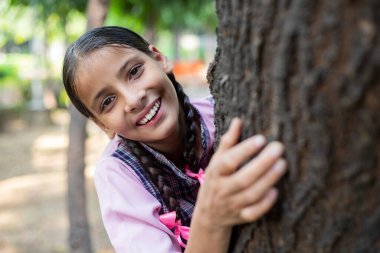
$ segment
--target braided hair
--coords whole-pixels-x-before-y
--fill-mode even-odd
[[[127,140],[126,144],[132,152],[139,160],[148,174],[151,180],[158,189],[164,202],[170,211],[176,211],[177,219],[181,217],[179,204],[175,197],[175,195],[166,179],[163,175],[163,171],[160,165],[151,153],[150,154],[138,141]],[[181,85],[175,80],[174,74],[168,74],[169,78],[172,82],[175,88],[179,102],[185,114],[186,132],[185,139],[183,140],[185,148],[183,155],[183,159],[187,165],[188,164],[191,171],[197,173],[199,172],[199,168],[197,159],[195,153],[197,130],[194,109],[187,96],[184,92]]]
[[[83,35],[67,49],[64,60],[63,67],[63,82],[67,93],[73,105],[86,117],[94,117],[88,109],[80,100],[76,92],[76,71],[79,60],[95,50],[112,45],[118,45],[129,48],[134,48],[148,55],[152,54],[149,48],[149,43],[140,36],[129,29],[113,26],[94,28]],[[159,191],[162,199],[170,211],[175,211],[177,215],[177,219],[181,218],[180,206],[170,185],[163,175],[163,170],[157,161],[139,142],[131,140],[125,140],[126,144],[131,151],[138,159],[153,183]],[[195,113],[194,108],[190,102],[188,97],[184,92],[181,85],[177,81],[171,72],[168,76],[175,88],[180,106],[184,113],[186,129],[186,133],[183,141],[184,147],[183,160],[189,167],[192,172],[199,173],[199,167],[195,152],[197,132],[196,123],[198,119]]]

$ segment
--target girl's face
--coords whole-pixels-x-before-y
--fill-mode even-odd
[[[180,137],[179,106],[176,91],[167,74],[172,71],[172,66],[157,49],[150,45],[152,56],[132,48],[125,48],[117,46],[107,46],[91,53],[86,57],[79,60],[76,76],[76,92],[83,104],[92,112],[94,121],[110,136],[117,134],[125,138],[146,143],[154,148],[159,146],[163,141]]]

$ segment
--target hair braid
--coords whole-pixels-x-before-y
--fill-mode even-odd
[[[185,116],[186,130],[186,134],[184,142],[185,150],[183,155],[185,162],[189,165],[192,172],[199,173],[199,165],[196,156],[195,152],[196,144],[197,131],[196,124],[196,116],[194,112],[194,108],[190,102],[188,97],[184,92],[182,87],[175,79],[173,73],[168,75],[174,86],[176,90],[177,95],[179,102],[183,109]]]
[[[181,217],[180,214],[180,209],[179,204],[175,197],[174,193],[163,175],[161,167],[156,161],[157,160],[136,141],[126,140],[126,145],[130,148],[132,152],[138,159],[141,162],[153,183],[158,189],[164,202],[168,207],[172,211],[176,211],[177,219]]]
[[[130,148],[132,152],[139,160],[141,162],[153,183],[158,189],[164,202],[171,211],[176,211],[177,219],[180,218],[180,207],[172,189],[163,175],[161,167],[153,156],[148,152],[136,141],[127,140],[126,145]],[[176,81],[173,73],[168,75],[174,86],[176,91],[179,102],[183,109],[184,110],[186,127],[186,134],[184,142],[185,146],[185,150],[183,156],[187,164],[189,164],[191,170],[197,173],[199,170],[197,159],[195,153],[197,131],[195,123],[195,115],[193,107],[189,101],[188,97],[184,92],[181,85]]]

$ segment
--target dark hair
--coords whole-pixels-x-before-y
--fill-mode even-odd
[[[79,60],[95,50],[108,46],[118,45],[123,47],[134,48],[146,54],[151,55],[148,42],[143,39],[142,37],[130,30],[122,27],[109,26],[97,28],[89,31],[83,35],[67,49],[64,59],[63,68],[63,82],[67,93],[72,103],[84,116],[89,117],[93,116],[84,104],[80,100],[77,95],[76,88],[76,71]],[[164,202],[171,211],[176,211],[178,219],[181,217],[179,205],[169,184],[163,176],[162,169],[154,157],[137,142],[132,140],[126,140],[127,145],[139,160],[149,175],[151,180],[158,188]],[[185,115],[186,129],[186,135],[184,141],[185,150],[183,156],[185,163],[189,165],[191,170],[197,173],[199,168],[195,153],[196,139],[197,134],[196,125],[196,117],[194,109],[179,83],[175,79],[174,75],[171,72],[168,76],[175,88],[179,103]]]

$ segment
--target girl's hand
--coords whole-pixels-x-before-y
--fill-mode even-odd
[[[242,122],[238,119],[234,119],[231,123],[229,129],[221,138],[220,144],[217,150],[206,169],[205,182],[199,190],[197,204],[193,215],[203,217],[202,222],[204,226],[212,230],[220,228],[230,228],[234,225],[254,221],[263,216],[273,205],[277,197],[277,190],[273,187],[276,183],[286,171],[286,164],[285,160],[281,158],[284,148],[282,144],[278,142],[273,142],[269,144],[261,151],[266,142],[265,138],[261,135],[257,135],[247,139],[238,144]],[[257,157],[251,157],[258,153]]]

